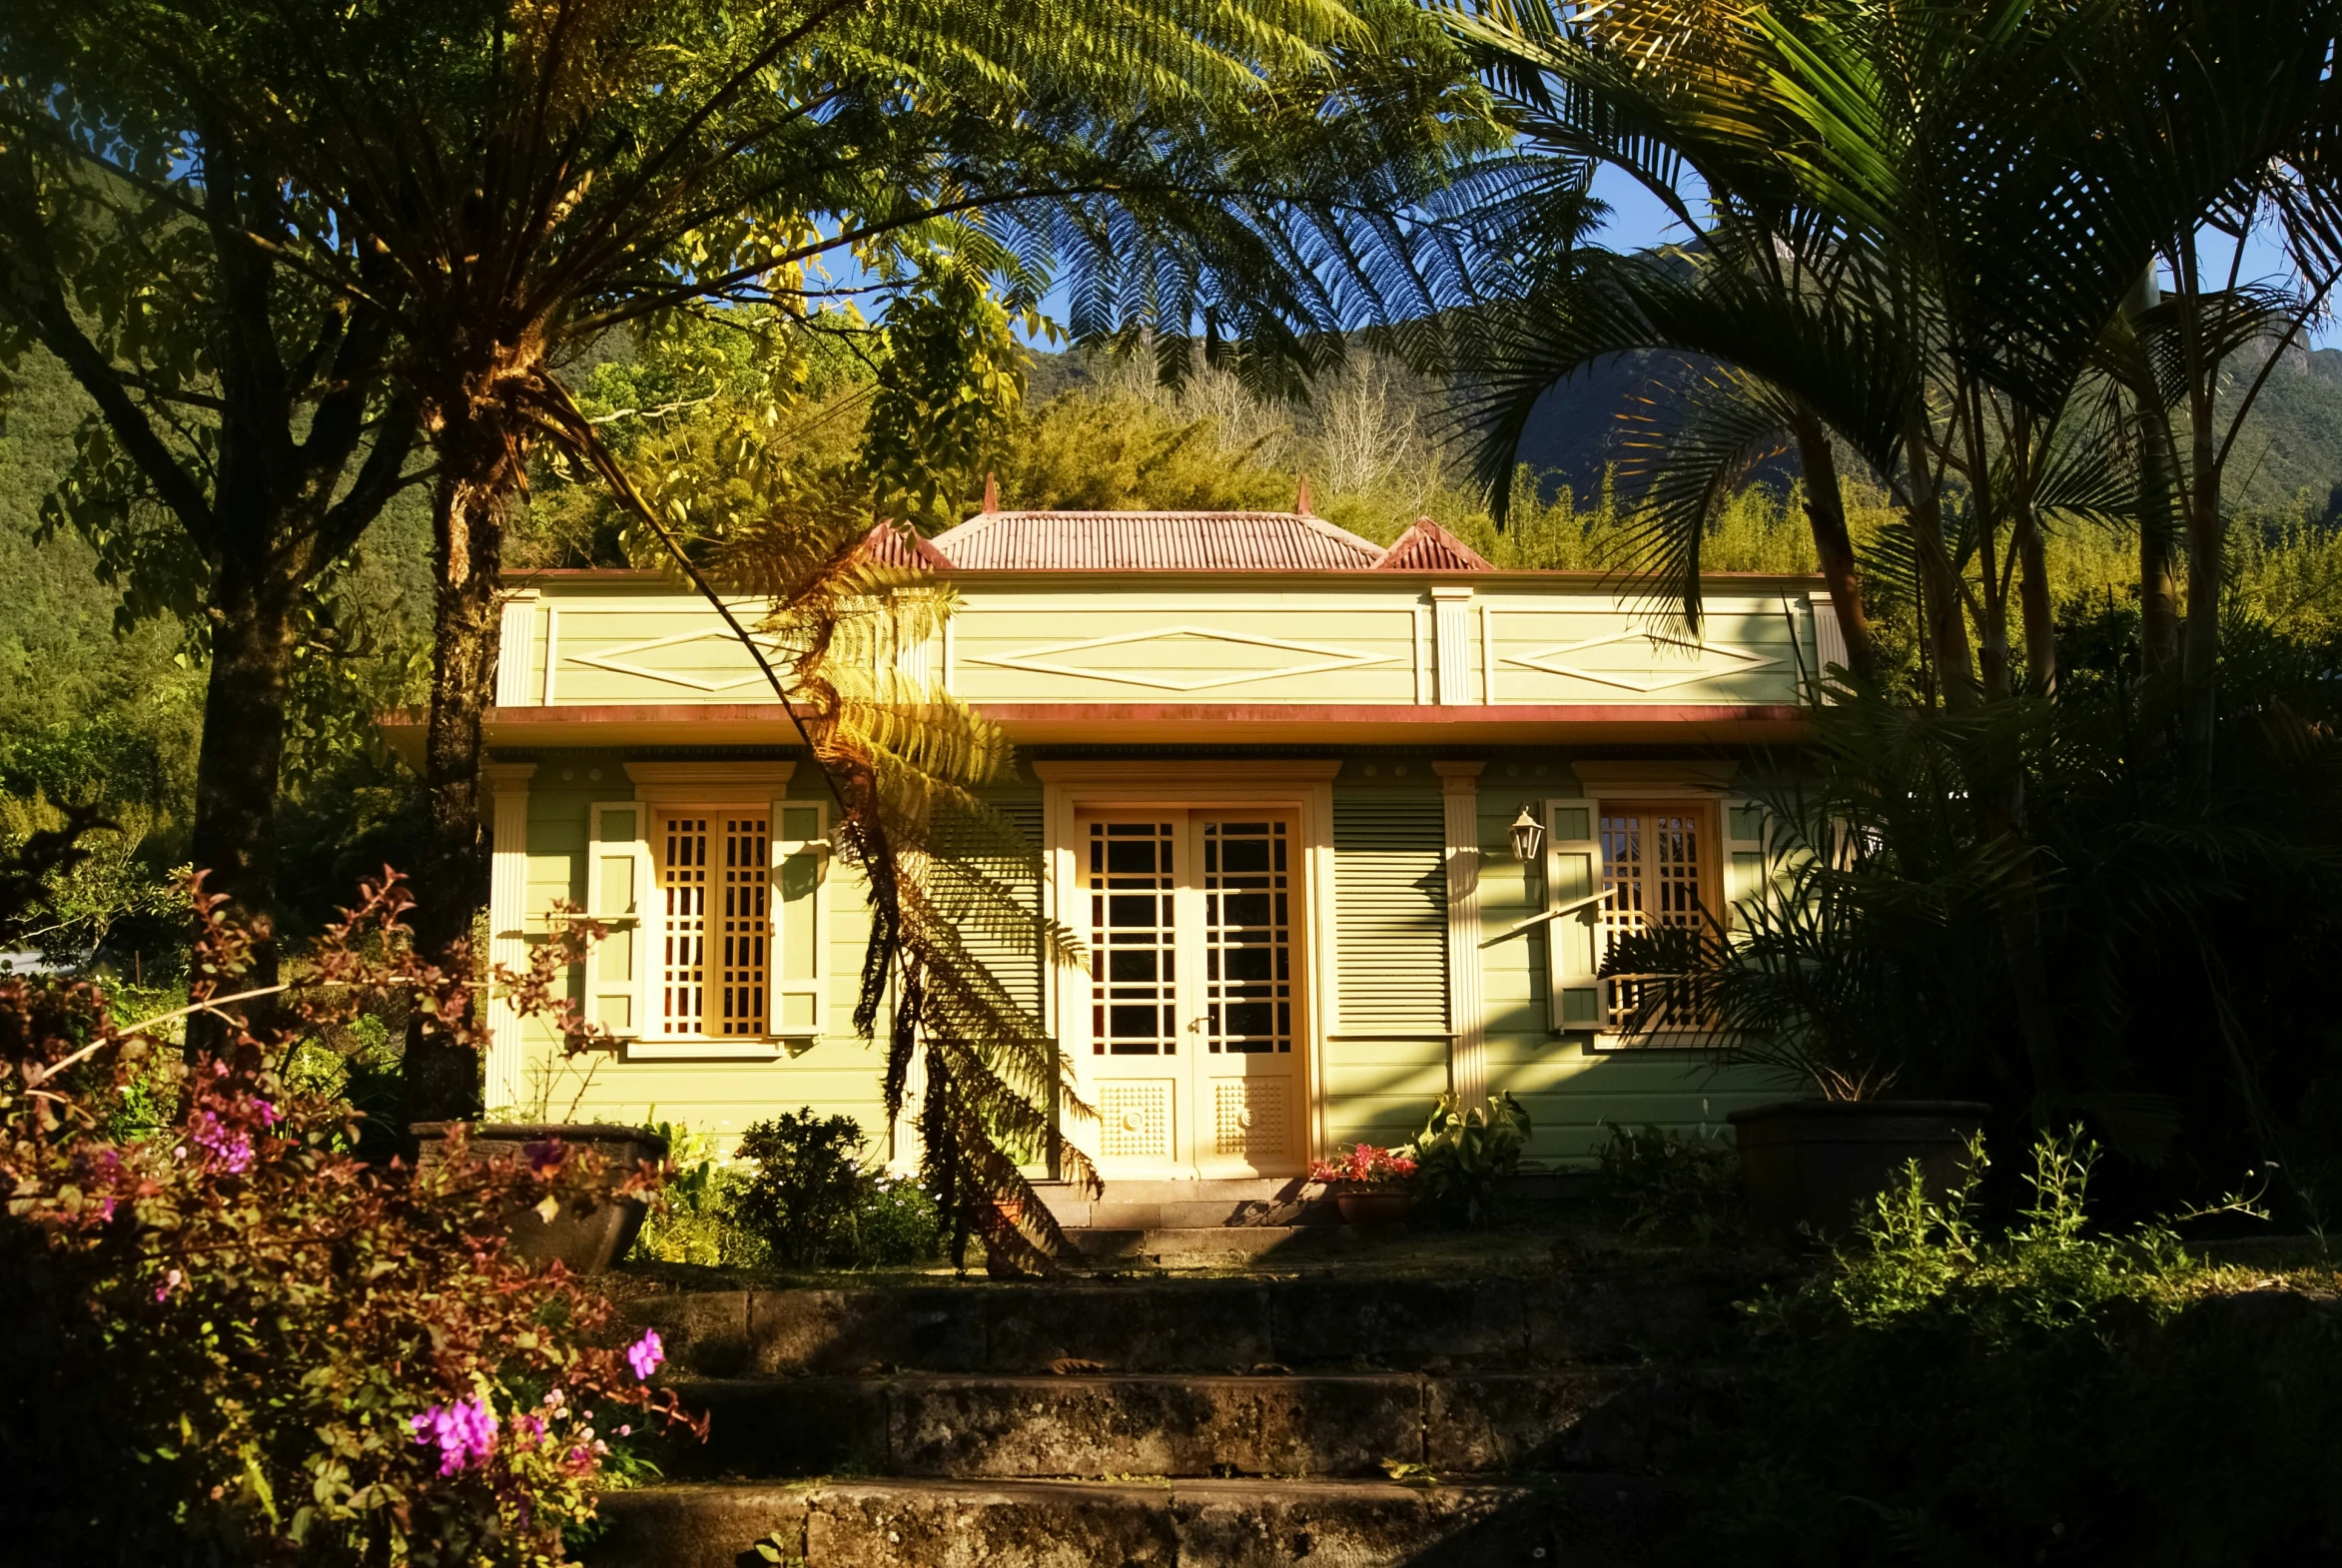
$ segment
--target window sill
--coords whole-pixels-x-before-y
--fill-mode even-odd
[[[624,1042],[625,1061],[737,1060],[770,1061],[802,1052],[817,1039],[816,1032],[808,1031],[800,1034],[726,1037],[632,1039]]]

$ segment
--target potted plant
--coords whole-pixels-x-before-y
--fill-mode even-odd
[[[1857,834],[1843,815],[1794,809],[1773,811],[1768,876],[1758,892],[1736,903],[1730,930],[1704,909],[1697,925],[1647,930],[1614,938],[1601,973],[1635,987],[1628,1032],[1646,1037],[1658,1030],[1707,1049],[1719,1064],[1768,1069],[1809,1089],[1807,1096],[1731,1113],[1751,1219],[1759,1230],[1785,1240],[1803,1229],[1824,1235],[1844,1230],[1915,1160],[1939,1198],[1956,1185],[1989,1107],[1973,1101],[1908,1098],[1896,1093],[1910,1068],[1952,1023],[1936,1003],[1941,988],[1927,984],[1931,953],[1942,952],[1948,902],[1890,896],[1912,885],[1871,865],[1878,839]]]
[[[568,967],[584,962],[607,930],[558,899],[548,940],[532,944],[525,970],[493,965],[488,978],[521,1018],[547,1018],[561,1042],[560,1055],[533,1074],[533,1105],[491,1112],[480,1122],[440,1121],[411,1124],[418,1168],[461,1158],[522,1163],[545,1185],[563,1172],[587,1176],[593,1196],[562,1201],[549,1195],[535,1205],[517,1205],[505,1218],[511,1251],[531,1261],[559,1260],[574,1272],[602,1272],[627,1254],[649,1210],[649,1194],[660,1184],[670,1146],[664,1134],[646,1128],[570,1121],[590,1087],[599,1058],[580,1071],[574,1065],[597,1046],[607,1044],[606,1032],[584,1021],[566,990]],[[577,1086],[560,1121],[550,1115],[556,1079],[573,1074]]]
[[[1312,1162],[1309,1177],[1329,1187],[1344,1222],[1359,1227],[1385,1227],[1404,1222],[1414,1201],[1410,1186],[1418,1167],[1406,1149],[1389,1149],[1362,1143],[1346,1146],[1339,1160]]]
[[[1426,1206],[1449,1221],[1477,1227],[1492,1216],[1501,1182],[1519,1171],[1532,1125],[1529,1114],[1511,1094],[1499,1091],[1484,1107],[1465,1108],[1453,1093],[1440,1095],[1411,1151],[1418,1168],[1413,1189]]]
[[[642,1178],[643,1167],[662,1168],[668,1153],[668,1140],[651,1130],[610,1124],[490,1122],[414,1124],[412,1131],[418,1141],[418,1162],[424,1169],[451,1159],[510,1160],[522,1163],[544,1182],[573,1166],[594,1179],[592,1198],[561,1201],[551,1197],[533,1206],[518,1206],[505,1217],[511,1253],[534,1262],[558,1259],[573,1272],[599,1273],[627,1255],[648,1211],[648,1185]]]

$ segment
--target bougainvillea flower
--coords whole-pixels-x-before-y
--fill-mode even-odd
[[[190,1142],[206,1152],[215,1168],[232,1175],[243,1175],[254,1165],[255,1151],[249,1135],[226,1125],[210,1110],[196,1112],[190,1120]]]
[[[646,1380],[665,1358],[660,1336],[655,1329],[646,1329],[641,1339],[626,1349],[625,1356],[638,1380]]]
[[[483,1397],[443,1405],[433,1404],[410,1420],[417,1444],[436,1443],[441,1455],[439,1474],[445,1478],[486,1460],[494,1445],[495,1418]]]

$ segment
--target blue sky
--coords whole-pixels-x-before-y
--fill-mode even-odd
[[[1605,168],[1596,175],[1594,194],[1614,209],[1600,242],[1611,249],[1630,250],[1683,240],[1685,235],[1663,206],[1637,182],[1616,170]],[[2256,235],[2249,243],[2241,275],[2242,281],[2291,284],[2296,281],[2281,250]],[[2207,284],[2216,287],[2224,283],[2229,254],[2225,243],[2209,248],[2204,264]],[[2307,336],[2313,348],[2342,344],[2342,323],[2314,324]]]

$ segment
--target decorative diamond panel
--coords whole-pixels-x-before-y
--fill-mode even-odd
[[[1621,633],[1503,656],[1502,663],[1646,694],[1724,676],[1744,674],[1778,666],[1782,661],[1743,647],[1719,643],[1691,644],[1638,632]]]
[[[1270,1080],[1222,1080],[1214,1083],[1214,1124],[1216,1153],[1221,1157],[1240,1158],[1256,1164],[1283,1156],[1288,1148],[1288,1103],[1286,1083]]]
[[[1373,652],[1192,625],[1173,625],[1112,636],[1033,647],[994,657],[966,657],[964,662],[1133,685],[1159,690],[1191,692],[1273,678],[1337,671],[1388,663],[1388,656]]]
[[[1102,1126],[1101,1155],[1108,1159],[1169,1161],[1171,1157],[1171,1083],[1157,1081],[1108,1082],[1099,1086],[1097,1097]]]
[[[720,627],[629,643],[609,645],[592,654],[561,652],[565,661],[713,694],[743,687],[770,685],[730,630]],[[759,634],[754,639],[770,658],[783,652],[778,641]],[[738,673],[725,672],[723,665],[737,665]]]

